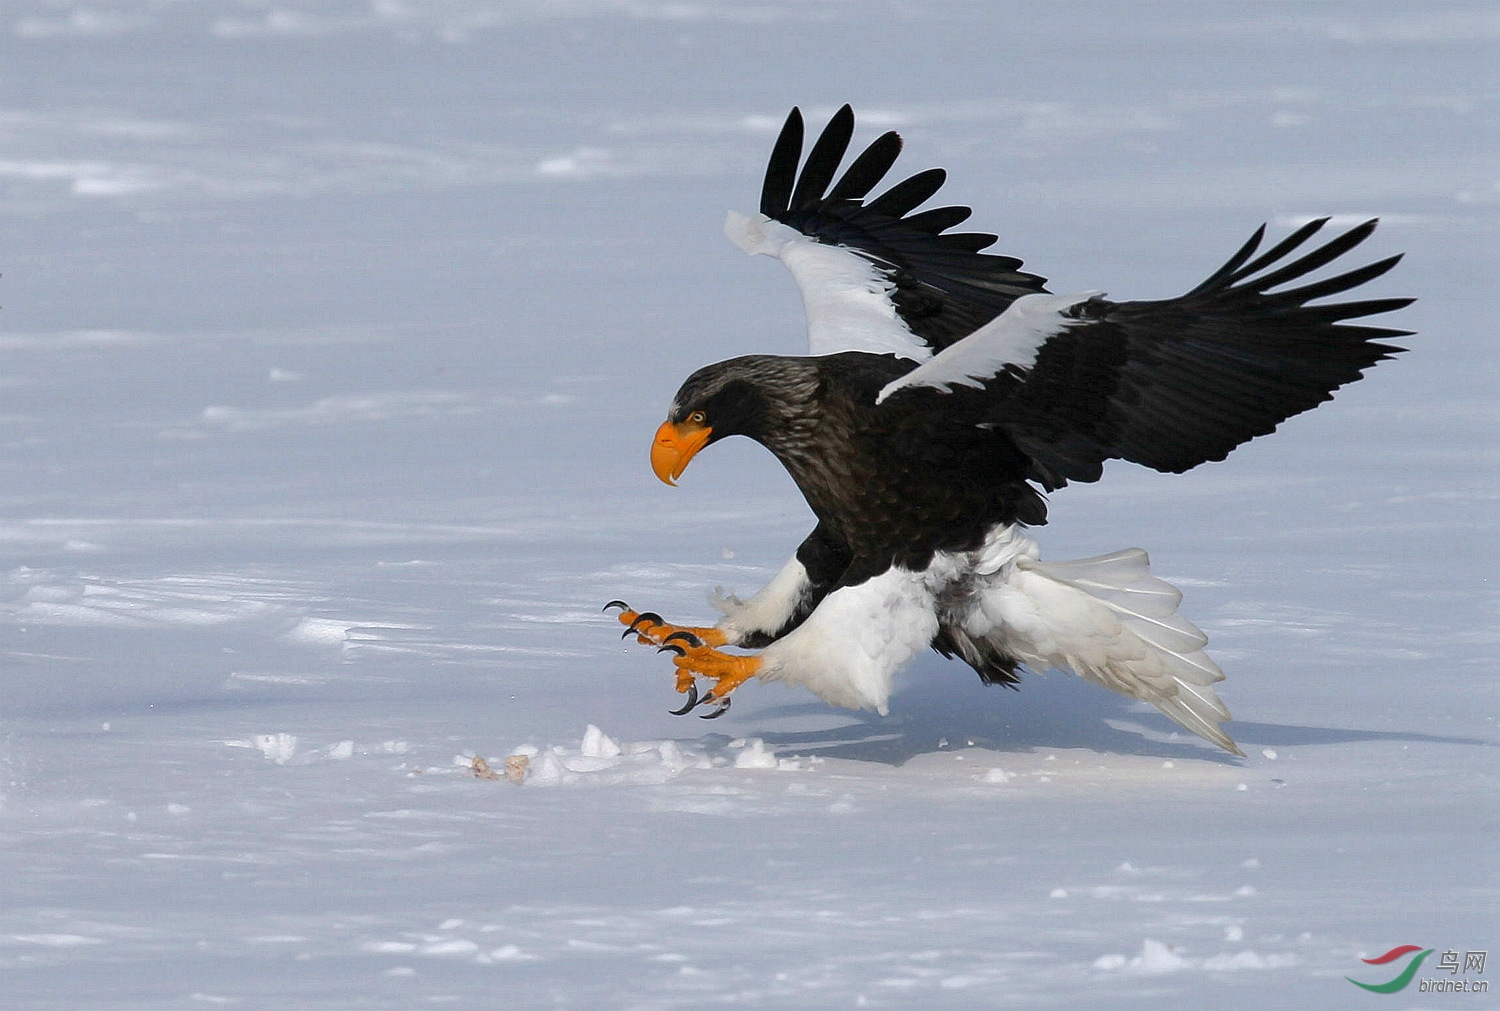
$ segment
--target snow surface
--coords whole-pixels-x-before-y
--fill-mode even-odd
[[[1493,3],[1052,4],[363,0],[11,0],[0,13],[0,809],[0,1003],[16,1008],[975,1008],[1497,1008],[1491,994],[1367,995],[1343,979],[1383,980],[1358,960],[1406,943],[1461,951],[1500,948],[1496,879],[1496,209],[1496,15]],[[663,488],[645,466],[649,438],[683,376],[718,357],[801,347],[801,299],[779,265],[745,258],[719,232],[725,210],[753,207],[767,150],[791,103],[819,123],[850,100],[864,140],[894,126],[908,137],[903,168],[948,167],[948,195],[1061,292],[1102,287],[1117,299],[1171,296],[1195,284],[1264,220],[1282,231],[1314,215],[1384,219],[1367,255],[1409,254],[1372,292],[1422,297],[1400,317],[1413,351],[1271,437],[1181,478],[1112,466],[1104,482],[1055,494],[1043,558],[1084,557],[1139,544],[1210,637],[1246,760],[1221,755],[1149,709],[1055,673],[1006,693],[929,654],[899,680],[890,718],[844,712],[777,685],[747,685],[724,720],[673,719],[670,667],[598,611],[613,596],[685,621],[710,619],[709,588],[754,592],[811,526],[775,461],[743,440],[704,453],[680,489]],[[518,787],[502,772],[523,755],[531,777]]]

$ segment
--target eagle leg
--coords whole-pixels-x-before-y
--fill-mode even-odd
[[[622,601],[615,600],[604,606],[606,611],[615,606],[622,609],[616,618],[627,627],[622,639],[634,633],[641,645],[661,645],[668,637],[678,632],[690,633],[707,645],[714,646],[724,645],[727,641],[725,634],[718,629],[709,627],[675,626],[667,622],[658,614],[652,611],[636,612]]]

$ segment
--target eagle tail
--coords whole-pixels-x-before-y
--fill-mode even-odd
[[[1087,680],[1127,696],[1150,702],[1176,723],[1232,753],[1243,754],[1218,725],[1231,717],[1211,686],[1225,675],[1203,650],[1208,637],[1176,611],[1182,595],[1176,588],[1149,573],[1149,558],[1144,550],[1132,548],[1089,559],[1045,563],[1030,557],[1017,557],[1003,579],[981,595],[978,606],[990,627],[988,637],[1021,662],[1040,670],[1052,667],[1072,670]]]

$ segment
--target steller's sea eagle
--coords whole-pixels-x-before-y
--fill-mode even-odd
[[[803,118],[794,107],[772,150],[757,215],[729,214],[725,232],[742,250],[780,258],[801,289],[808,321],[809,356],[746,355],[700,368],[680,387],[650,449],[651,466],[660,480],[672,485],[699,450],[729,435],[746,435],[771,451],[790,473],[818,522],[770,584],[748,599],[716,597],[723,618],[713,627],[682,627],[614,600],[627,634],[674,654],[683,714],[706,703],[709,718],[724,713],[736,688],[753,677],[804,686],[833,705],[887,712],[895,671],[926,646],[966,661],[986,684],[1017,685],[1019,667],[1068,669],[1103,687],[1153,704],[1180,725],[1231,752],[1241,752],[1219,726],[1230,714],[1211,687],[1225,676],[1204,651],[1207,636],[1177,612],[1181,592],[1149,573],[1146,552],[1135,548],[1077,561],[1043,562],[1026,528],[1046,522],[1045,492],[1100,478],[1103,462],[1116,457],[1169,473],[1211,461],[1324,401],[1375,363],[1404,349],[1380,341],[1411,332],[1348,323],[1407,306],[1407,297],[1309,305],[1357,287],[1391,270],[1399,255],[1308,284],[1301,279],[1360,245],[1376,228],[1374,219],[1294,257],[1327,221],[1311,220],[1263,252],[1264,225],[1221,267],[1189,293],[1166,300],[1114,302],[1095,291],[1054,295],[1015,258],[982,253],[995,235],[947,231],[970,216],[967,206],[915,210],[939,190],[946,173],[931,168],[866,199],[896,161],[902,142],[894,131],[879,137],[838,176],[855,124],[847,105],[836,113],[802,162]],[[713,682],[701,699],[695,682]]]

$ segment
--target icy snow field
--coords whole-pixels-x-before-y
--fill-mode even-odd
[[[5,1008],[580,1008],[1496,1008],[1496,996],[1357,991],[1391,974],[1358,961],[1401,944],[1494,952],[1496,931],[1496,462],[1497,14],[1490,3],[1121,4],[443,2],[12,0],[0,15],[0,997]],[[807,695],[751,684],[720,722],[673,718],[670,667],[598,612],[611,597],[702,621],[710,586],[755,590],[811,526],[795,491],[767,454],[742,440],[706,453],[676,491],[654,481],[644,451],[674,389],[691,368],[732,354],[800,349],[800,303],[778,264],[747,259],[718,234],[726,209],[753,210],[773,130],[795,102],[817,123],[847,99],[865,140],[894,125],[909,138],[901,168],[949,167],[948,197],[1063,291],[1103,287],[1119,298],[1175,295],[1203,278],[1263,220],[1280,232],[1314,214],[1385,220],[1360,262],[1405,249],[1408,259],[1373,291],[1422,297],[1401,319],[1413,351],[1274,436],[1182,478],[1114,467],[1102,484],[1057,493],[1042,548],[1055,559],[1144,545],[1213,640],[1244,761],[1214,751],[1147,709],[1055,673],[1007,693],[932,654],[912,665],[888,719],[833,710]],[[525,786],[473,774],[519,751],[532,756]]]

